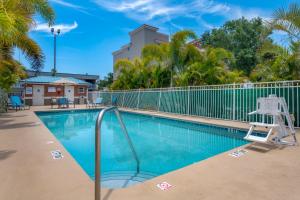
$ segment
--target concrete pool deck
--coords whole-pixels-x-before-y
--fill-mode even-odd
[[[160,199],[164,200],[187,199],[191,200],[206,199],[216,199],[245,200],[250,199],[291,200],[300,198],[300,146],[281,148],[269,145],[250,144],[243,147],[247,152],[244,156],[235,159],[227,154],[232,150],[186,167],[152,179],[144,183],[124,189],[109,190],[102,189],[102,199],[111,200],[149,200]],[[52,110],[48,107],[31,107],[31,109],[17,112],[13,111],[0,115],[0,200],[94,200],[94,183],[58,141],[42,123],[33,111]],[[247,129],[249,124],[245,123],[185,116],[144,111],[138,111],[145,114],[152,114],[167,117],[173,117],[200,122]],[[53,160],[49,151],[53,150],[61,150],[64,156],[62,160]],[[156,185],[164,181],[173,185],[168,191],[161,191]],[[300,133],[297,129],[298,139]],[[86,108],[84,106],[76,108]]]

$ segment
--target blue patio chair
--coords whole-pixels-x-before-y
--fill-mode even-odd
[[[21,110],[21,108],[25,109],[25,105],[21,98],[18,96],[10,96],[10,101],[11,107],[17,111],[19,107],[19,110]]]
[[[102,103],[103,105],[103,98],[96,98],[95,102],[94,103],[95,107],[99,105],[99,107]]]
[[[62,98],[57,99],[57,103],[59,109],[60,108],[64,107],[69,108],[69,102],[67,98],[64,97]]]

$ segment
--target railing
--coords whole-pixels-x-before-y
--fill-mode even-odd
[[[259,116],[249,116],[248,113],[256,109],[256,99],[260,97],[266,97],[271,94],[275,94],[279,97],[284,97],[289,108],[289,112],[293,114],[295,118],[295,127],[300,127],[300,81],[295,81],[264,82],[258,83],[233,84],[221,85],[194,86],[186,87],[164,88],[137,90],[115,91],[105,91],[89,92],[89,99],[94,99],[98,97],[102,97],[106,105],[112,105],[112,99],[117,98],[116,105],[120,107],[143,110],[147,110],[170,113],[211,118],[227,120],[233,120],[246,122],[259,120]]]
[[[102,109],[97,118],[95,130],[95,200],[100,200],[101,196],[101,162],[100,164],[101,158],[101,127],[103,118],[105,113],[109,111],[114,111],[120,124],[132,152],[137,164],[137,173],[139,173],[140,169],[139,170],[140,163],[133,145],[127,131],[121,116],[117,107],[109,107],[109,108]]]

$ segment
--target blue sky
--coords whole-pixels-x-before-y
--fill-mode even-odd
[[[116,50],[121,46],[129,42],[128,32],[145,23],[159,27],[161,32],[168,34],[173,33],[182,29],[193,29],[199,36],[205,31],[222,25],[225,21],[239,18],[244,16],[248,19],[259,16],[266,20],[270,19],[273,10],[281,7],[285,7],[290,3],[298,0],[189,0],[49,0],[56,13],[56,26],[62,28],[62,33],[57,40],[57,69],[59,72],[98,74],[102,77],[113,70],[112,61],[112,52]],[[30,34],[33,39],[36,40],[41,47],[46,57],[44,71],[50,71],[53,66],[53,38],[47,25],[37,16],[36,18],[37,22]],[[30,67],[19,51],[16,51],[16,58],[20,60],[26,67]],[[273,37],[280,43],[285,43],[282,39],[282,34],[277,34]]]

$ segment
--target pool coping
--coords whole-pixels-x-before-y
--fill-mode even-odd
[[[150,116],[164,119],[168,119],[176,121],[176,120],[179,121],[190,123],[192,123],[202,125],[207,125],[222,128],[226,128],[230,129],[230,128],[238,130],[247,131],[248,131],[248,129],[239,127],[230,126],[226,125],[214,124],[206,122],[200,122],[196,120],[188,119],[178,118],[179,116],[175,114],[170,113],[166,113],[170,115],[171,116],[166,116],[165,113],[161,112],[153,113],[146,113],[142,111],[140,113],[138,110],[134,110],[120,109],[121,112],[125,112],[137,114],[148,116]],[[200,118],[202,117],[192,116],[188,116],[191,117]]]
[[[20,199],[21,194],[23,199],[38,199],[42,194],[43,199],[93,199],[93,183],[85,172],[52,134],[44,125],[41,121],[32,111],[41,110],[50,111],[45,107],[36,107],[29,111],[13,112],[4,115],[8,117],[16,117],[6,126],[0,125],[0,145],[18,149],[16,154],[8,158],[0,160],[4,164],[0,170],[0,176],[9,181],[3,181],[0,184],[0,199]],[[227,152],[222,153],[188,166],[157,177],[141,184],[124,189],[113,190],[103,189],[103,196],[108,199],[181,199],[185,197],[191,199],[196,199],[200,198],[207,199],[219,199],[222,197],[216,198],[217,194],[212,193],[218,184],[213,187],[209,185],[203,185],[201,178],[206,177],[210,173],[209,179],[203,182],[211,183],[211,178],[218,183],[221,181],[213,175],[219,173],[217,165],[223,162],[226,168],[226,163],[232,165],[242,164],[250,158],[263,156],[259,153],[248,149],[250,156],[245,156],[241,158],[235,159],[229,157]],[[52,160],[44,157],[49,154],[49,148],[42,146],[36,142],[42,140],[55,139],[55,148],[60,148],[65,156],[63,160],[64,164],[53,163]],[[15,164],[23,164],[27,162],[24,158],[16,155],[22,154],[22,151],[29,152],[33,151],[40,160],[44,161],[41,163],[32,158],[33,163],[32,168],[39,168],[39,173],[30,172],[31,177],[25,174],[20,172],[20,166]],[[30,127],[21,127],[22,135],[19,134],[21,128],[13,128],[23,120],[34,121],[39,120],[44,128],[39,125]],[[169,182],[174,186],[168,191],[160,191],[155,185],[165,180]],[[230,194],[226,190],[220,189],[225,197],[231,196],[233,200],[243,196],[248,192],[243,190],[238,193]],[[286,148],[285,150],[274,150],[263,155],[273,159],[273,151],[281,153],[284,152],[290,153],[292,149],[297,149],[297,157],[299,154],[299,148]],[[271,190],[264,198],[259,195],[255,199],[279,199],[280,195]],[[40,172],[41,166],[47,168],[52,176],[47,177],[50,184],[44,182],[44,178]],[[17,183],[19,182],[27,182],[31,179],[35,181],[32,184],[35,190],[31,190]],[[18,135],[20,137],[33,146],[24,148],[22,143],[14,144],[14,141],[18,139]],[[229,128],[236,128],[237,122],[229,123]],[[296,199],[294,194],[285,194],[285,197],[291,197],[288,199]],[[295,192],[296,185],[292,184],[295,186],[289,189],[299,196],[299,192]],[[154,113],[152,111],[150,115],[156,114],[168,116],[166,113]],[[204,119],[204,122],[211,121],[216,122],[216,120]],[[141,112],[148,113],[144,111],[133,110],[134,113]],[[241,129],[246,130],[246,124],[243,124]],[[296,183],[300,183],[300,179],[297,175]],[[66,190],[61,190],[60,185],[64,186]],[[65,177],[61,177],[63,171],[66,173]],[[54,183],[58,184],[57,187],[50,185]],[[190,183],[189,187],[183,186],[187,183]],[[293,163],[289,163],[290,167],[294,167]],[[248,194],[253,198],[256,194]],[[46,190],[46,195],[40,192]],[[18,194],[13,193],[17,188]],[[35,132],[40,134],[32,134],[29,132]],[[197,173],[199,170],[206,173]],[[233,184],[227,179],[229,185]],[[228,126],[228,120],[224,123]],[[198,178],[195,177],[195,173],[198,174]],[[199,186],[203,190],[199,192]],[[0,120],[6,119],[2,116]],[[296,163],[300,166],[298,159]],[[11,170],[7,169],[10,167],[14,168]],[[227,185],[222,186],[228,189]],[[219,119],[216,124],[220,124]],[[300,171],[300,167],[295,169]],[[290,155],[294,156],[293,151]],[[120,109],[127,111],[129,109]],[[83,106],[81,109],[86,110]],[[240,175],[245,176],[242,172]],[[71,189],[76,187],[77,190]],[[25,168],[25,171],[30,169]],[[287,189],[286,192],[291,192]]]

